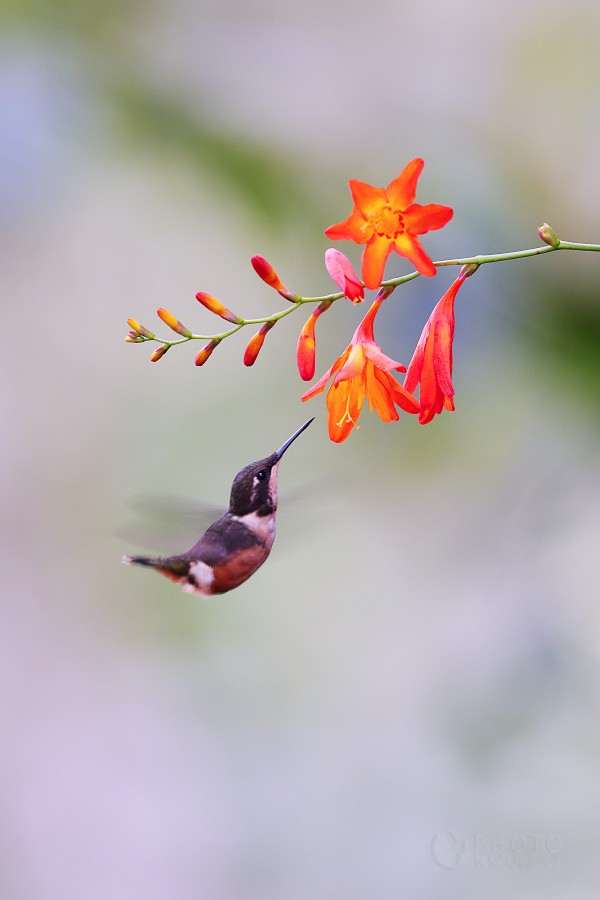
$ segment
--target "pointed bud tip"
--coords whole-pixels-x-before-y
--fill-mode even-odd
[[[268,285],[281,293],[287,291],[286,287],[284,286],[272,265],[263,257],[259,255],[256,255],[251,258],[251,263],[257,275]]]

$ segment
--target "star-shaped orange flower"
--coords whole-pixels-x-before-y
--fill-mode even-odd
[[[378,188],[356,180],[350,180],[349,184],[355,206],[351,214],[345,221],[329,227],[325,232],[326,236],[335,240],[350,240],[360,244],[366,244],[362,260],[362,276],[366,289],[377,289],[381,283],[387,259],[392,250],[409,259],[421,275],[432,276],[436,274],[435,267],[423,248],[417,236],[441,228],[452,218],[453,208],[436,204],[422,205],[414,203],[418,179],[424,166],[424,161],[418,158],[411,161],[397,178],[392,181],[386,189]]]

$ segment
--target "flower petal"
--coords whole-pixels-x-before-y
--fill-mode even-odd
[[[421,411],[428,411],[432,410],[435,404],[437,389],[437,380],[433,363],[434,345],[434,329],[431,328],[424,346],[423,363],[420,380],[420,401]]]
[[[393,207],[403,211],[412,204],[415,198],[418,179],[424,166],[424,161],[419,158],[415,158],[409,163],[398,177],[391,182],[386,191],[389,201]]]
[[[361,214],[364,219],[381,209],[381,207],[388,203],[388,197],[386,191],[381,188],[377,188],[357,180],[350,180],[349,185],[355,206],[355,211]]]
[[[382,421],[387,422],[399,419],[399,415],[395,408],[393,400],[393,385],[389,383],[395,379],[386,372],[381,372],[370,361],[366,368],[366,390],[371,409],[375,409]]]
[[[417,204],[413,204],[404,212],[404,220],[406,229],[411,235],[424,234],[432,230],[436,230],[444,227],[453,216],[453,209],[449,207],[437,204],[431,204],[423,206]]]
[[[363,350],[363,345],[360,343],[353,343],[349,354],[345,363],[339,370],[335,376],[334,383],[338,383],[343,381],[347,381],[361,376],[365,365],[365,356]]]
[[[393,370],[400,372],[406,372],[406,367],[394,360],[386,356],[378,345],[374,343],[363,343],[362,346],[364,355],[379,369],[386,372]]]
[[[387,237],[373,234],[363,252],[362,265],[362,277],[366,288],[371,289],[377,289],[380,285],[382,280],[387,259],[394,246],[393,240]]]
[[[349,240],[359,244],[367,243],[373,232],[373,225],[360,215],[353,211],[349,217],[345,220],[329,227],[324,232],[326,236],[333,240]]]
[[[327,395],[328,419],[328,428],[330,439],[335,442],[340,443],[347,438],[358,421],[364,400],[364,390],[361,379],[353,379],[351,380],[332,384]]]
[[[398,253],[411,261],[420,274],[431,277],[436,275],[436,269],[430,258],[425,252],[420,242],[417,237],[405,233],[398,236],[395,241],[395,248]]]
[[[436,325],[435,330],[433,363],[438,383],[443,394],[447,396],[452,396],[454,392],[452,381],[452,344],[454,327],[447,320],[440,320]]]
[[[364,299],[364,290],[355,272],[349,259],[337,249],[331,248],[325,252],[325,263],[328,273],[343,292],[345,296],[354,301]]]
[[[400,385],[394,380],[394,402],[404,411],[411,414],[417,414],[420,410],[420,402],[415,398],[413,394],[407,391],[404,387]]]
[[[351,350],[351,346],[348,346],[344,352],[333,364],[327,372],[306,392],[302,395],[301,399],[303,402],[315,396],[323,391],[329,379],[336,374],[345,362]]]
[[[424,361],[424,351],[431,325],[431,317],[425,325],[408,367],[404,383],[404,388],[412,394],[420,382]]]

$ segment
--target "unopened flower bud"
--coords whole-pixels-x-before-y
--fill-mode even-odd
[[[129,318],[127,321],[127,323],[133,331],[145,338],[152,339],[156,336],[136,320]]]
[[[195,362],[196,366],[200,366],[204,365],[220,342],[220,341],[213,339],[202,348],[198,353],[196,357]]]
[[[196,299],[211,312],[234,324],[241,324],[243,320],[238,316],[222,304],[215,298],[204,292],[198,292],[196,295]]]
[[[265,259],[261,256],[257,255],[251,258],[251,263],[255,271],[263,281],[276,290],[286,299],[292,303],[296,303],[302,298],[295,292],[290,290],[284,286],[272,265]]]
[[[173,330],[184,337],[191,337],[192,332],[178,320],[177,320],[175,316],[165,309],[160,308],[156,311],[161,320]]]
[[[286,289],[280,280],[274,268],[266,259],[258,255],[251,257],[251,263],[258,276],[266,283],[277,291],[285,291]]]
[[[315,330],[316,322],[320,315],[327,311],[334,301],[322,301],[316,308],[310,316],[300,333],[297,345],[297,366],[301,378],[306,381],[310,380],[314,377],[316,358],[316,343]]]
[[[552,227],[549,224],[545,223],[538,228],[538,234],[541,240],[548,245],[554,248],[558,247],[560,243],[560,240]]]
[[[299,336],[297,346],[297,365],[300,376],[303,380],[308,381],[312,379],[315,373],[316,357],[316,347],[315,332],[316,316],[311,314],[302,329]]]
[[[161,359],[166,353],[169,349],[169,345],[165,344],[157,348],[152,354],[150,358],[153,363]]]
[[[255,362],[260,351],[264,343],[266,335],[271,328],[273,328],[276,323],[275,321],[270,321],[263,324],[259,331],[251,338],[245,350],[243,361],[245,366],[252,366]]]
[[[139,333],[133,330],[130,330],[125,338],[125,342],[135,343],[143,342],[143,338],[139,334]]]

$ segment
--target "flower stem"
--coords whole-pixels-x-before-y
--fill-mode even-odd
[[[230,329],[221,333],[208,335],[191,333],[171,341],[139,334],[135,342],[140,343],[154,341],[168,348],[194,340],[211,341],[219,342],[237,332],[246,326],[273,323],[291,314],[305,304],[331,303],[342,298],[344,294],[339,292],[316,297],[303,297],[296,295],[294,300],[283,309],[268,316],[243,319],[242,318]],[[558,240],[557,245],[546,245],[529,249],[489,255],[483,255],[435,261],[433,265],[437,268],[450,266],[481,265],[538,256],[558,250],[568,250],[600,252],[600,245]],[[406,275],[382,281],[381,286],[393,288],[421,276],[416,270]]]

